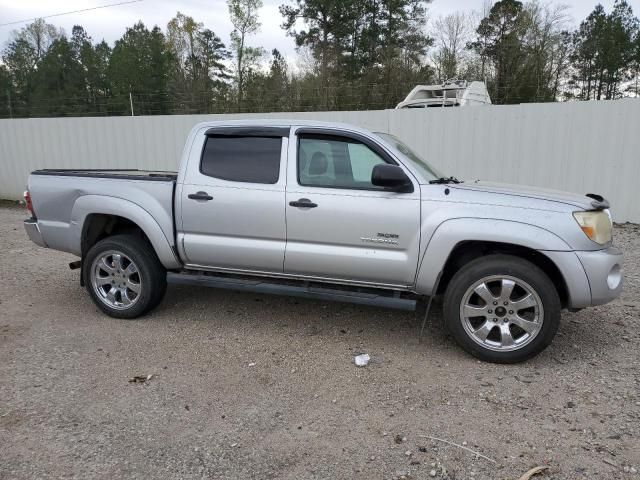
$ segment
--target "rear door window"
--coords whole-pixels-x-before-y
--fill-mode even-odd
[[[273,184],[277,183],[279,178],[282,143],[282,137],[232,136],[221,136],[215,135],[207,137],[201,159],[200,172],[204,175],[229,181],[246,183]]]

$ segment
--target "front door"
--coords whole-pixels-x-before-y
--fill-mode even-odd
[[[290,146],[286,195],[287,243],[284,268],[285,273],[353,282],[406,287],[414,284],[420,240],[420,188],[411,176],[414,187],[412,193],[396,193],[371,184],[371,174],[375,165],[382,163],[397,163],[391,156],[369,139],[356,135],[308,129],[298,130],[297,143]]]
[[[273,128],[249,129],[234,128],[233,130],[215,129],[206,132],[203,147],[191,155],[181,192],[181,223],[179,237],[188,266],[209,268],[219,270],[234,270],[282,273],[286,238],[285,209],[286,161],[289,129]]]

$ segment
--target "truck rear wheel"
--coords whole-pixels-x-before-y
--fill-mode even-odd
[[[147,242],[135,235],[116,235],[97,242],[87,253],[84,259],[82,272],[85,285],[95,304],[105,313],[115,318],[133,319],[147,313],[161,302],[166,290],[166,272],[152,248]]]
[[[458,343],[468,352],[482,360],[498,363],[514,363],[526,360],[538,354],[550,344],[557,331],[560,322],[561,306],[559,296],[552,282],[546,274],[534,264],[515,256],[495,254],[476,259],[459,270],[450,281],[444,296],[444,315],[447,328]]]

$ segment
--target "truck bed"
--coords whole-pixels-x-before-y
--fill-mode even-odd
[[[165,172],[123,169],[123,170],[47,169],[32,172],[28,180],[28,188],[30,192],[39,228],[48,247],[77,255],[81,255],[82,226],[88,213],[95,211],[127,218],[134,222],[144,222],[146,218],[154,228],[160,228],[163,239],[170,246],[174,245],[173,197],[177,176],[176,172]]]
[[[153,171],[133,169],[43,169],[32,172],[32,175],[70,176],[75,177],[107,178],[139,180],[160,181],[175,181],[177,178],[177,172],[165,171]]]

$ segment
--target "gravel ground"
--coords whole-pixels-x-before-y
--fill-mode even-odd
[[[549,466],[537,479],[640,478],[640,314],[640,227],[617,227],[615,242],[626,252],[626,288],[622,298],[611,304],[573,314],[567,312],[553,345],[532,361],[512,367],[481,363],[462,352],[443,332],[439,308],[435,312],[421,344],[418,340],[420,321],[414,314],[347,305],[184,287],[170,287],[164,302],[154,313],[137,321],[115,320],[100,314],[78,282],[78,272],[66,268],[73,256],[37,247],[28,241],[21,225],[25,211],[0,207],[0,479],[89,478],[387,479],[392,478],[515,479],[534,466]],[[367,368],[356,368],[352,357],[364,351],[373,357]],[[464,449],[422,436],[435,437],[462,445],[488,458],[478,457]],[[154,375],[147,383],[129,383],[136,376]]]

